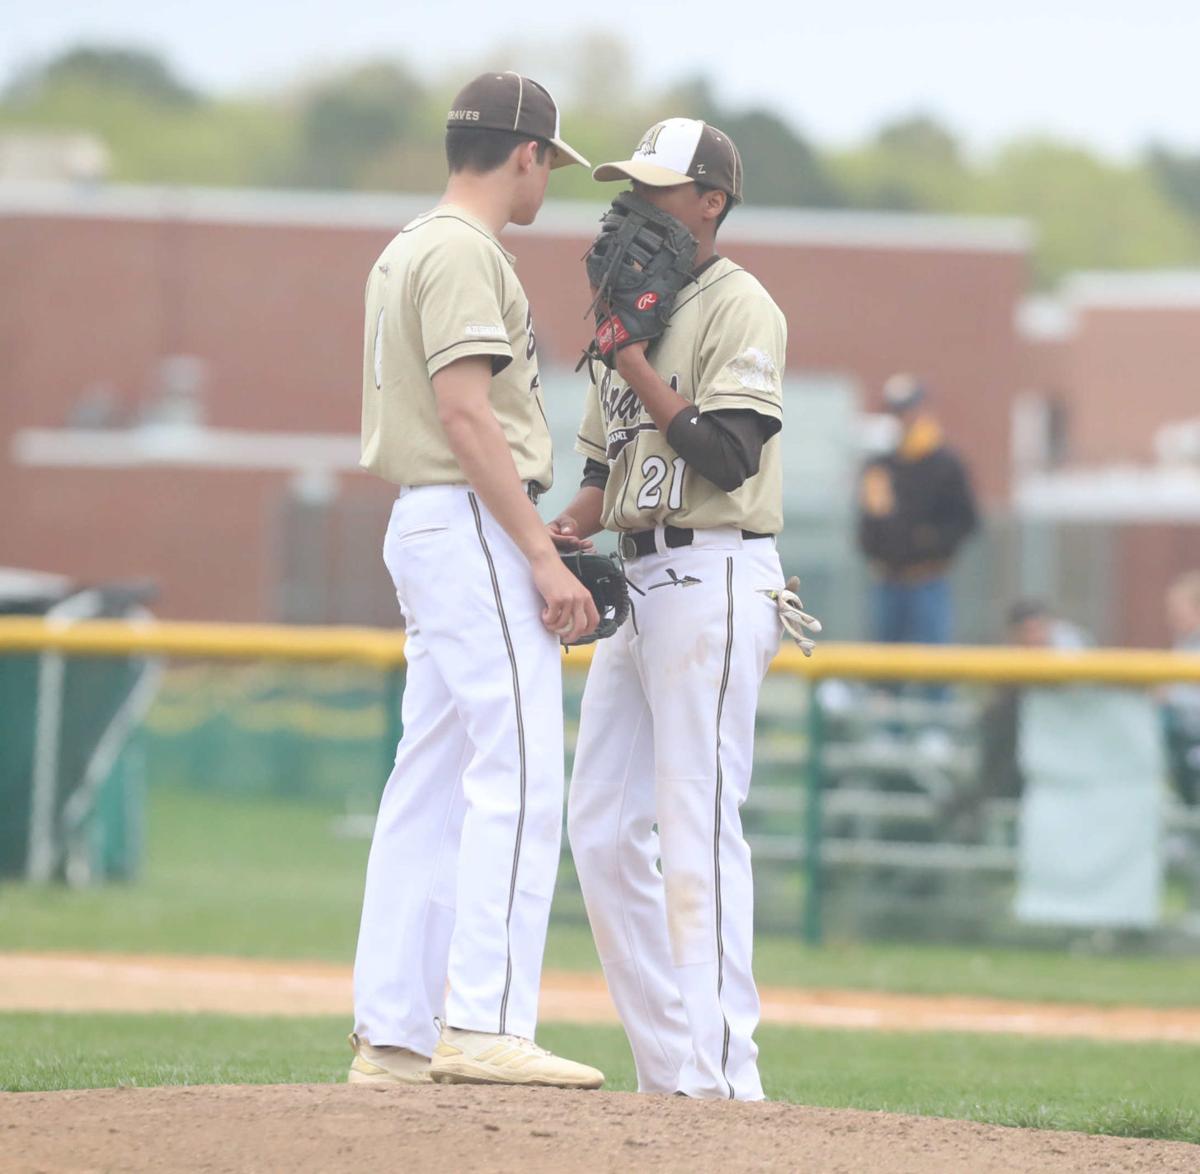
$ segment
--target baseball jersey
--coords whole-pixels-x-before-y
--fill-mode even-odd
[[[412,221],[389,243],[373,267],[366,286],[361,466],[399,485],[466,483],[438,419],[432,377],[446,365],[465,356],[489,355],[493,366],[489,401],[510,446],[519,477],[549,489],[552,479],[551,439],[543,407],[532,318],[525,294],[513,268],[514,259],[483,224],[459,208],[444,205]]]
[[[778,437],[772,437],[763,446],[759,471],[731,493],[722,490],[689,467],[661,434],[634,391],[623,384],[618,373],[596,362],[576,446],[581,455],[610,465],[603,506],[604,528],[621,532],[667,525],[700,529],[730,526],[772,535],[782,528],[782,474]],[[719,258],[701,271],[696,284],[683,289],[664,335],[649,348],[648,358],[659,376],[701,411],[742,408],[782,422],[782,372],[786,349],[786,320],[765,289],[751,274],[726,258]]]

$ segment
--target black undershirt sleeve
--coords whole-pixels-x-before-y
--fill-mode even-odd
[[[725,409],[703,413],[693,406],[680,411],[668,427],[666,438],[671,447],[697,472],[726,492],[733,491],[759,471],[763,444],[780,430],[781,422],[751,410]],[[610,470],[606,463],[588,458],[586,462],[581,485],[604,489]]]
[[[781,421],[750,410],[726,409],[703,413],[693,406],[679,411],[667,429],[667,441],[689,466],[725,492],[732,492],[759,471],[763,444],[781,429]]]
[[[588,457],[585,461],[584,473],[581,482],[581,488],[592,487],[603,490],[606,486],[609,473],[609,466],[605,463]]]

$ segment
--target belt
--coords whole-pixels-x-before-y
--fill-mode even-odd
[[[415,490],[423,489],[452,488],[471,493],[472,489],[470,483],[454,482],[445,483],[435,483],[411,485],[399,485],[398,490],[398,496],[403,496]],[[545,491],[539,483],[533,480],[522,483],[522,491],[535,505]]]
[[[621,533],[618,545],[619,552],[622,558],[629,560],[656,552],[655,529],[639,530]],[[684,528],[668,525],[663,528],[663,543],[668,548],[678,548],[692,545],[696,532],[691,528]],[[740,536],[745,539],[760,539],[773,537],[773,535],[749,531],[743,529]]]

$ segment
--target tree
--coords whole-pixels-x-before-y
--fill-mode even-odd
[[[5,94],[6,100],[20,104],[29,102],[52,90],[73,87],[122,93],[164,106],[187,107],[199,102],[199,95],[180,81],[162,58],[145,50],[124,47],[81,46],[70,50],[42,65],[21,72]]]
[[[961,166],[959,145],[953,134],[935,119],[927,114],[916,114],[885,124],[877,133],[875,143],[880,150],[893,156],[933,166]]]
[[[1193,264],[1200,258],[1200,234],[1188,219],[1164,197],[1147,169],[1100,159],[1082,147],[1046,139],[1025,139],[1009,144],[976,178],[968,211],[1025,216],[1033,222],[1037,236],[1036,267],[1040,281],[1047,284],[1076,269],[1176,267]]]
[[[1148,150],[1146,158],[1147,165],[1162,193],[1182,211],[1194,219],[1200,220],[1200,154],[1190,156],[1156,144]]]
[[[294,180],[311,186],[352,187],[380,157],[391,152],[411,134],[424,96],[422,85],[401,65],[390,62],[375,62],[322,82],[305,97],[301,114],[300,157],[296,163]]]
[[[959,207],[971,178],[954,135],[933,117],[923,114],[915,114],[884,125],[868,145],[835,155],[831,164],[856,206],[874,209],[905,211],[946,211]]]
[[[749,202],[761,205],[836,207],[846,204],[845,195],[812,146],[774,113],[760,108],[737,111],[723,106],[717,99],[707,78],[695,78],[668,92],[664,97],[663,105],[679,115],[702,119],[726,132],[739,148],[745,171],[746,198]]]

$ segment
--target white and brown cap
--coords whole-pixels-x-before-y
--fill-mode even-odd
[[[906,373],[897,373],[888,378],[883,387],[883,398],[885,410],[890,413],[900,413],[915,407],[925,399],[927,389],[917,376]]]
[[[737,148],[727,135],[701,120],[672,118],[657,123],[647,131],[630,160],[601,164],[592,174],[598,181],[632,179],[656,187],[672,186],[691,181],[726,192],[736,202],[742,202],[742,164]]]
[[[466,85],[455,97],[447,118],[447,128],[472,128],[514,132],[549,142],[556,150],[552,168],[576,163],[590,167],[589,161],[560,139],[560,118],[557,106],[545,86],[511,71],[501,73],[492,72],[481,74]]]

